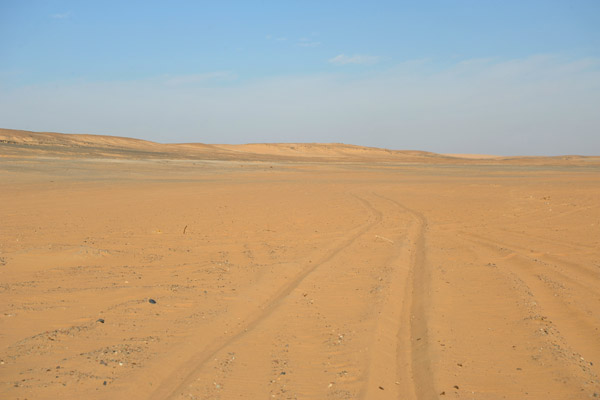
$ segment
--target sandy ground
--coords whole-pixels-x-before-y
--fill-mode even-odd
[[[591,157],[525,158],[469,158],[418,152],[397,152],[332,144],[223,146],[193,145],[162,145],[109,137],[69,136],[0,130],[0,399],[589,399],[600,395],[600,159]]]

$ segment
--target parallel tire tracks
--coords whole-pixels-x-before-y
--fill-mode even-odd
[[[579,354],[585,355],[586,359],[598,359],[600,355],[600,348],[596,346],[585,346],[585,352],[581,349],[583,337],[596,337],[599,328],[597,322],[590,318],[589,314],[582,310],[580,306],[564,299],[543,283],[539,278],[543,274],[560,276],[558,281],[570,283],[577,290],[586,292],[590,295],[596,297],[594,292],[587,285],[593,282],[597,282],[598,278],[588,282],[584,280],[576,280],[572,277],[556,269],[548,269],[537,260],[528,255],[517,246],[512,246],[476,235],[462,234],[463,238],[502,255],[507,251],[515,256],[503,264],[503,267],[523,281],[531,291],[534,298],[543,308],[547,318],[560,328],[560,336]],[[579,268],[570,268],[578,272],[588,280],[591,279],[587,270]],[[591,367],[594,371],[594,379],[598,379],[597,367]]]
[[[265,319],[281,306],[285,298],[305,280],[315,270],[335,257],[374,226],[382,220],[382,213],[377,210],[366,200],[358,196],[353,195],[368,211],[372,216],[372,220],[366,223],[354,233],[349,235],[346,240],[330,251],[315,263],[304,269],[279,289],[274,296],[263,306],[259,312],[247,319],[245,323],[238,326],[235,333],[225,338],[215,341],[209,346],[194,355],[183,365],[163,380],[159,387],[152,394],[150,399],[164,399],[173,398],[179,394],[194,381],[206,362],[224,348],[235,342],[254,329]]]
[[[428,314],[430,299],[431,272],[426,260],[426,233],[428,224],[424,215],[395,200],[377,194],[375,195],[394,204],[413,218],[415,222],[415,226],[410,235],[412,242],[410,248],[411,252],[408,282],[405,286],[404,303],[408,306],[404,308],[404,314],[397,335],[397,350],[398,354],[396,368],[398,375],[408,364],[409,372],[413,386],[413,394],[418,399],[426,400],[438,398],[433,386],[432,368],[429,355],[428,330]],[[402,338],[407,334],[402,325],[408,325],[410,329],[410,360],[405,360],[402,355],[400,343],[405,342]],[[402,394],[399,398],[406,398]]]

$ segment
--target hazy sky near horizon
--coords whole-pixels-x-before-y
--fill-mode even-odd
[[[118,135],[163,142],[244,143],[253,142],[340,142],[397,149],[415,149],[446,153],[469,153],[549,155],[567,154],[600,155],[600,1],[437,1],[415,2],[389,1],[222,1],[212,2],[104,1],[100,2],[0,0],[0,127],[27,130]]]

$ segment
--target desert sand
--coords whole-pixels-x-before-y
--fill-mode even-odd
[[[161,144],[116,137],[0,130],[0,399],[584,399],[600,397],[600,157],[491,157],[388,150],[339,144],[261,144],[241,145]]]

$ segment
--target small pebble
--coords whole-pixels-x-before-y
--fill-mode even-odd
[[[384,390],[384,387],[381,386],[377,387],[381,390]]]
[[[154,304],[156,304],[156,301],[153,299],[149,299],[149,303]]]
[[[452,386],[456,389],[459,389],[459,386],[457,385]]]
[[[95,322],[98,322],[104,324],[105,322],[105,320],[101,318],[100,318]]]
[[[107,385],[107,381],[104,381],[103,384],[105,387]]]

